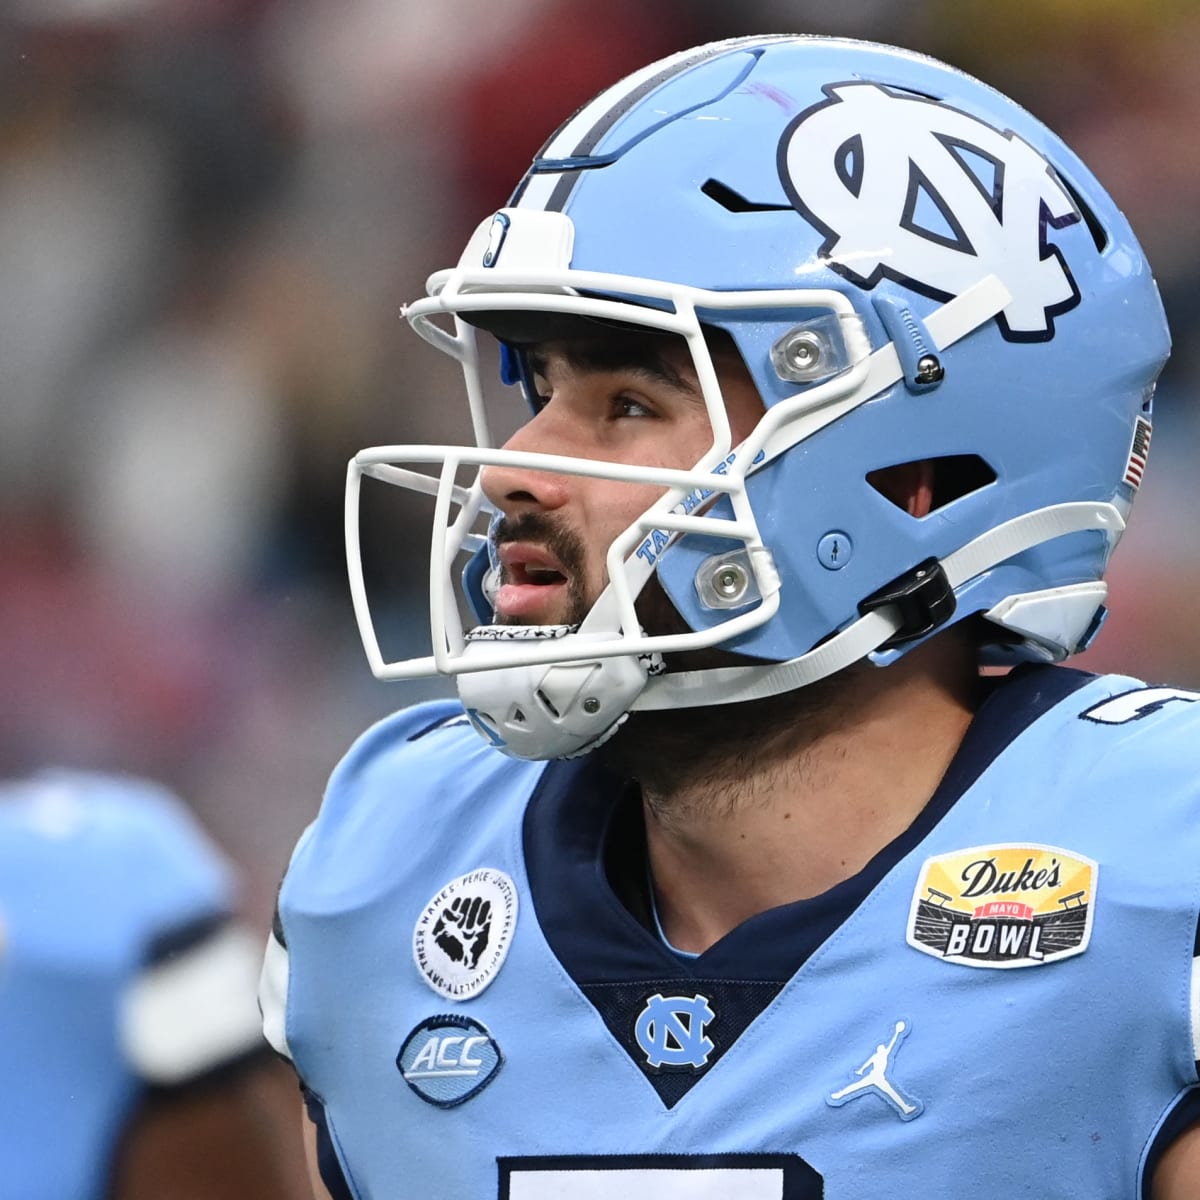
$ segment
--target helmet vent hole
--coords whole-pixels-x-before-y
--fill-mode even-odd
[[[1108,233],[1093,210],[1084,200],[1081,194],[1065,176],[1058,174],[1057,178],[1069,195],[1082,216],[1098,251],[1102,253],[1107,247],[1109,243]]]
[[[730,212],[737,213],[780,211],[790,211],[792,206],[788,204],[763,203],[750,200],[726,184],[711,178],[701,186],[701,192]]]
[[[932,467],[933,489],[928,515],[987,486],[997,479],[996,473],[985,460],[976,454],[944,456],[928,460]],[[919,462],[895,464],[871,471],[866,476],[867,483],[886,499],[902,509],[908,510],[908,500],[904,481],[913,477],[914,469],[920,466]]]

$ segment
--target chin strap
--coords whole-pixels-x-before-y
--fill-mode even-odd
[[[514,757],[537,760],[574,757],[607,741],[631,711],[671,709],[739,702],[780,694],[820,680],[910,634],[903,604],[886,599],[808,653],[783,663],[663,674],[658,654],[611,653],[614,628],[621,629],[621,606],[610,583],[580,627],[479,627],[469,633],[456,685],[469,718],[484,739]],[[987,570],[1042,543],[1067,534],[1099,530],[1116,540],[1126,525],[1118,507],[1105,503],[1073,502],[1048,507],[1010,520],[942,559],[925,565],[938,572],[951,592]],[[1011,299],[997,277],[988,276],[931,314],[925,324],[938,349],[946,348],[996,315]],[[889,343],[869,356],[866,380],[848,397],[806,417],[805,437],[888,388],[904,376],[896,345]],[[550,638],[572,648],[558,663],[515,664],[501,651],[504,642]],[[997,605],[996,618],[1025,633],[1030,623],[1043,630],[1053,625],[1047,593],[1027,593],[1006,622]],[[1088,608],[1088,622],[1102,599],[1093,580],[1066,603],[1074,618]],[[626,565],[629,596],[636,596],[649,570],[641,561]],[[589,642],[604,645],[609,653],[588,655]],[[797,431],[790,428],[780,447],[795,444]],[[778,450],[769,443],[762,448],[769,460]]]
[[[607,633],[591,634],[575,625],[531,626],[479,626],[468,632],[463,661],[471,667],[456,677],[457,689],[469,721],[487,742],[510,756],[530,760],[567,759],[585,754],[607,741],[627,718],[648,677],[663,669],[661,655],[649,654],[587,657],[588,643],[609,641]],[[514,643],[564,639],[569,636],[580,645],[577,659],[559,664],[535,663],[494,668],[488,665]]]
[[[904,620],[897,606],[886,606],[863,616],[809,652],[789,661],[763,666],[729,667],[661,675],[647,679],[646,687],[633,705],[634,710],[654,710],[711,705],[717,697],[720,703],[734,703],[776,695],[804,686],[826,677],[877,650],[902,631]],[[1051,506],[1013,519],[990,530],[940,561],[941,567],[952,590],[1014,556],[1060,536],[1087,531],[1103,531],[1115,540],[1124,531],[1125,521],[1115,504],[1073,502]],[[1081,585],[1098,605],[1104,596],[1097,594],[1094,581]],[[1061,594],[1067,589],[1050,589]]]

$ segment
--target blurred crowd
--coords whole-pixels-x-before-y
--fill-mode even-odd
[[[943,56],[1008,91],[1068,139],[1129,213],[1162,282],[1177,353],[1162,382],[1147,482],[1112,576],[1114,617],[1084,664],[1200,687],[1200,627],[1193,617],[1200,562],[1193,467],[1200,444],[1195,333],[1200,317],[1200,98],[1192,64],[1200,46],[1200,13],[1192,2],[1091,0],[928,0],[901,5],[881,0],[655,0],[52,0],[7,0],[0,21],[0,776],[51,762],[141,772],[174,786],[246,871],[249,913],[264,922],[291,844],[314,812],[328,771],[352,737],[415,691],[373,681],[361,651],[344,581],[342,493],[346,460],[363,445],[463,439],[456,370],[404,328],[397,315],[433,269],[451,264],[477,221],[499,206],[559,117],[625,72],[667,52],[716,37],[769,30],[870,36]],[[390,622],[401,640],[424,619],[426,529],[381,521],[364,529],[372,559],[385,563]]]

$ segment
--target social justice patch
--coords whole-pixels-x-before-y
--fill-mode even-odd
[[[912,902],[907,929],[907,943],[923,953],[972,967],[1005,968],[1043,965],[1084,952],[1091,936],[1098,868],[1093,860],[1055,847],[1039,845],[1001,844],[960,850],[928,859],[923,865]]]
[[[517,890],[511,878],[499,869],[481,868],[451,881],[428,903],[414,927],[413,957],[424,979],[435,992],[450,1000],[461,1001],[476,996],[491,983],[507,955],[515,929],[518,909]]]

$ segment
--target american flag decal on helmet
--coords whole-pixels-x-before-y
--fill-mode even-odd
[[[1151,423],[1140,415],[1136,420],[1128,461],[1123,480],[1135,489],[1139,487],[1145,470],[1151,438]]]

